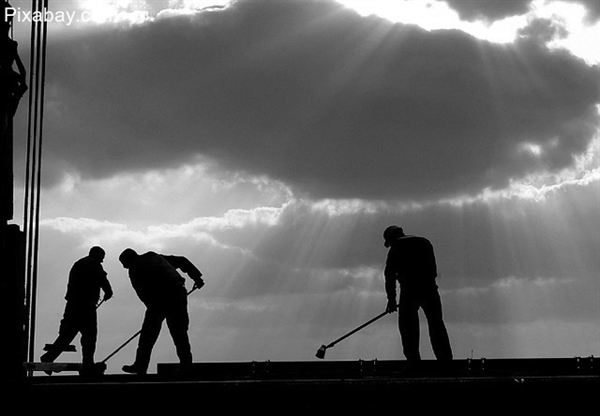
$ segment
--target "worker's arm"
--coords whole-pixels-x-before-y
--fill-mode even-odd
[[[199,270],[190,260],[183,256],[165,255],[164,258],[175,268],[180,270],[188,275],[194,282],[196,287],[200,288],[204,285],[204,281],[202,278],[202,274]]]
[[[104,302],[112,298],[113,296],[113,292],[112,287],[107,277],[107,273],[102,270],[103,274],[103,277],[101,281],[101,285],[100,286],[104,293],[103,298]]]
[[[397,295],[396,291],[397,283],[397,271],[393,260],[389,254],[388,255],[384,272],[384,282],[385,290],[387,298],[387,302],[386,311],[390,313],[396,311],[397,307],[397,300],[396,302]]]

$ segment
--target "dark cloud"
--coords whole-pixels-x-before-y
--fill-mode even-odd
[[[492,0],[446,0],[449,6],[457,12],[462,20],[472,21],[475,20],[500,20],[504,18],[525,14],[528,11],[531,0],[512,0],[508,1]]]
[[[572,165],[574,157],[586,149],[597,126],[598,70],[564,53],[550,52],[529,38],[511,46],[481,42],[459,31],[426,31],[372,17],[366,19],[329,1],[268,2],[242,1],[227,10],[177,18],[160,19],[152,23],[128,27],[103,26],[57,38],[49,45],[45,142],[46,157],[62,169],[72,169],[85,176],[109,176],[119,172],[173,166],[200,154],[215,161],[224,169],[271,176],[312,197],[341,197],[418,199],[477,192],[486,187],[503,187],[510,179],[539,171],[560,169]],[[543,152],[536,156],[520,151],[522,142],[538,145]]]
[[[526,39],[531,40],[539,44],[544,44],[553,40],[556,38],[562,38],[566,37],[568,33],[565,28],[549,19],[535,19],[525,28],[519,31],[519,36]]]
[[[530,9],[532,0],[511,0],[507,1],[497,0],[444,0],[450,7],[457,12],[462,20],[471,21],[481,20],[490,21],[502,20],[502,19],[526,14]],[[600,17],[600,2],[593,0],[564,0],[564,2],[582,5],[587,10],[587,17],[589,22],[596,22]]]
[[[587,19],[589,23],[593,23],[597,22],[600,18],[600,2],[593,0],[566,0],[573,3],[580,4],[586,8],[587,14]]]

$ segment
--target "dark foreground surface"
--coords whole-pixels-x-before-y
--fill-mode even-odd
[[[498,359],[456,360],[445,367],[434,361],[423,361],[419,368],[408,368],[405,361],[344,361],[196,363],[190,373],[180,374],[176,364],[158,364],[156,374],[141,375],[111,374],[87,377],[65,372],[49,376],[37,373],[18,383],[11,383],[3,388],[4,404],[14,401],[17,409],[77,413],[92,410],[105,413],[175,412],[198,413],[206,411],[258,411],[271,414],[317,414],[355,411],[392,410],[400,414],[436,411],[459,411],[470,414],[484,414],[501,411],[513,414],[538,414],[542,411],[582,411],[597,410],[597,402],[600,397],[600,363],[594,357],[557,359]]]

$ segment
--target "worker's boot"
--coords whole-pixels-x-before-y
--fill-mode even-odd
[[[53,346],[50,350],[45,353],[41,355],[40,360],[43,363],[52,363],[60,354],[60,348],[58,347]],[[44,371],[47,375],[52,375],[52,371],[48,370]]]
[[[96,363],[91,359],[86,357],[82,362],[82,368],[79,374],[85,377],[92,377],[96,376],[103,375],[106,369],[106,363]]]
[[[129,365],[124,365],[122,368],[123,371],[127,373],[136,374],[146,374],[147,370],[147,369],[134,363],[135,364]]]

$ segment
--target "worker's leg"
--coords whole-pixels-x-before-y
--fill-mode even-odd
[[[419,361],[421,358],[419,351],[419,342],[420,336],[418,310],[419,306],[418,300],[406,290],[401,290],[398,311],[398,318],[399,328],[403,349],[403,353],[408,361]]]
[[[192,363],[192,357],[191,348],[188,331],[189,329],[189,318],[187,300],[185,296],[181,296],[178,300],[170,309],[167,319],[167,324],[172,338],[176,348],[177,353],[182,369],[188,369]]]
[[[85,313],[85,322],[82,322],[81,331],[82,363],[84,367],[92,367],[94,364],[94,358],[96,347],[98,330],[97,321],[97,315],[95,305],[91,305]]]
[[[442,305],[438,290],[436,289],[429,292],[424,299],[422,305],[428,324],[430,340],[431,342],[433,351],[437,359],[447,361],[452,360],[453,356],[449,338],[443,319]]]
[[[65,310],[59,326],[59,333],[50,350],[43,354],[40,359],[43,362],[54,362],[62,352],[73,340],[79,331],[80,317],[79,309],[73,304],[68,302],[65,307]]]
[[[144,318],[134,364],[128,367],[133,371],[129,371],[124,367],[124,371],[139,373],[146,373],[150,361],[152,350],[157,340],[161,330],[162,323],[165,317],[164,312],[153,309],[147,309]]]

